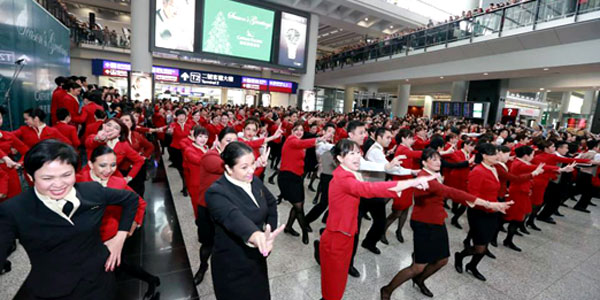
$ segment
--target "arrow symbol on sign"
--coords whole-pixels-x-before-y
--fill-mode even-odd
[[[180,76],[184,81],[187,81],[189,79],[189,75],[185,72]]]

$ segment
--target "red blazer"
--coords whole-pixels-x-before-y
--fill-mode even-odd
[[[152,124],[153,124],[155,128],[159,128],[163,127],[167,125],[165,117],[157,112],[153,114],[152,119]],[[165,136],[165,132],[164,131],[162,132],[157,132],[157,136],[160,140],[164,140]]]
[[[468,192],[473,195],[479,198],[492,202],[497,202],[497,198],[500,188],[500,181],[494,176],[493,172],[482,165],[484,164],[479,164],[473,168],[469,174],[468,179]],[[492,213],[495,211],[484,209],[485,211]]]
[[[71,123],[78,123],[76,124],[82,123],[86,120],[81,119],[81,115],[79,112],[79,103],[77,99],[73,96],[67,92],[65,91],[64,95],[63,96],[58,103],[58,105],[57,109],[60,108],[64,108],[68,110],[70,114],[71,118]]]
[[[134,150],[145,159],[150,157],[154,150],[153,144],[148,141],[143,135],[138,132],[134,131],[131,134],[130,138],[128,142],[132,149]],[[133,167],[133,162],[128,159],[126,159],[118,166],[120,170],[128,170]]]
[[[45,126],[42,130],[41,134],[38,136],[37,130],[30,127],[26,125],[22,125],[19,129],[13,131],[14,136],[18,138],[22,141],[29,147],[31,147],[39,142],[43,140],[50,139],[56,139],[64,142],[68,144],[72,145],[71,141],[66,137],[57,129],[49,126]]]
[[[6,173],[0,166],[0,194],[5,196],[4,198],[0,198],[0,202],[4,201],[4,200],[8,199],[7,194],[8,196],[8,191],[9,177],[8,173]]]
[[[86,125],[84,133],[81,140],[85,142],[89,136],[89,135],[93,134],[97,134],[100,128],[104,122],[103,120],[98,120],[93,123]]]
[[[426,148],[429,145],[430,141],[428,140],[424,140],[418,136],[415,135],[414,138],[414,143],[412,147],[415,150],[422,150]]]
[[[117,234],[122,211],[122,207],[115,205],[108,205],[105,210],[100,227],[100,234],[103,242],[109,240]],[[133,192],[135,191],[127,185],[127,182],[121,177],[111,176],[107,183],[107,188],[126,190]],[[138,206],[134,220],[138,225],[142,224],[145,212],[146,204],[142,197],[139,197]],[[89,182],[93,181],[90,174],[90,170],[82,170],[77,176],[77,182]]]
[[[403,168],[414,170],[418,170],[420,167],[420,159],[423,151],[416,151],[401,144],[399,144],[396,149],[395,156],[403,155],[408,158],[401,160]],[[413,199],[413,188],[405,189],[398,198],[397,194],[393,199],[393,209],[398,210],[402,210],[406,209],[412,205]],[[401,180],[413,178],[413,175],[408,175],[404,176],[393,176],[393,180]]]
[[[202,162],[202,158],[205,154],[204,150],[198,148],[192,144],[184,149],[183,158],[185,166],[187,170],[186,174],[185,182],[189,192],[193,207],[196,210],[199,204],[200,194],[199,196],[201,182],[206,179],[201,177]]]
[[[447,214],[443,207],[444,199],[448,198],[455,202],[465,205],[468,202],[474,202],[476,197],[461,190],[449,187],[435,180],[428,181],[429,187],[427,190],[422,190],[414,189],[414,205],[411,220],[430,224],[443,225]],[[418,176],[430,176],[430,174],[422,169]]]
[[[117,165],[120,166],[126,158],[128,160],[132,163],[132,167],[127,176],[134,178],[140,170],[144,163],[144,158],[135,151],[130,145],[128,141],[120,141],[116,143],[113,149],[116,155],[117,159]],[[96,134],[92,134],[85,140],[85,146],[89,161],[92,151],[97,147],[105,144],[94,140]]]
[[[188,123],[187,123],[182,126],[176,122],[172,122],[169,126],[173,129],[171,147],[175,149],[182,150],[183,150],[181,143],[182,140],[186,139],[189,135],[192,128],[192,126]]]
[[[291,135],[286,139],[282,148],[282,155],[281,160],[280,171],[288,171],[293,173],[299,176],[302,176],[304,171],[304,161],[306,149],[315,146],[316,138],[308,139],[299,139],[295,136]]]
[[[54,125],[57,121],[56,112],[59,106],[59,103],[66,93],[66,91],[60,87],[58,87],[52,92],[51,105],[51,124]]]
[[[96,110],[100,110],[104,111],[103,107],[93,102],[83,106],[81,111],[80,120],[87,125],[94,124],[92,123],[96,122],[95,115]]]
[[[463,191],[467,191],[469,173],[471,168],[467,167],[465,168],[457,168],[449,169],[449,174],[445,178],[445,183],[446,185]],[[465,154],[462,150],[457,150],[447,156],[447,161],[451,162],[456,163],[462,162],[468,160]],[[472,153],[469,155],[473,155]]]
[[[7,156],[12,156],[11,148],[15,149],[20,153],[21,157],[19,162],[23,162],[25,155],[30,148],[10,132],[0,130],[0,158]],[[22,191],[19,177],[16,169],[12,168],[8,168],[5,163],[0,163],[0,167],[8,176],[8,189],[7,196],[4,200],[12,197],[18,195]]]
[[[348,138],[348,134],[346,130],[343,128],[337,128],[335,132],[334,138],[334,142],[337,143],[337,141],[341,140],[342,139]]]
[[[77,133],[77,129],[75,126],[62,122],[59,121],[52,127],[56,129],[66,137],[67,137],[70,142],[71,145],[77,149],[81,144]]]
[[[201,160],[200,167],[198,171],[198,177],[203,179],[199,183],[198,192],[199,196],[198,201],[194,206],[194,213],[197,218],[197,207],[198,205],[206,207],[205,197],[205,193],[212,184],[224,174],[224,164],[217,149],[211,149],[203,155]]]
[[[509,208],[504,216],[504,220],[511,221],[523,221],[526,215],[532,211],[531,197],[532,191],[532,180],[527,180],[523,181],[510,182],[509,193],[508,199],[514,201],[514,204]],[[516,176],[530,175],[537,167],[535,164],[527,164],[517,159],[512,164],[510,171],[510,173]],[[542,174],[537,176],[543,176]]]
[[[210,147],[212,146],[218,135],[223,128],[224,130],[224,127],[220,124],[208,124],[206,128],[209,133],[209,136],[207,141],[207,145]]]

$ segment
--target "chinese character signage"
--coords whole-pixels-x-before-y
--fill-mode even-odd
[[[188,83],[193,84],[214,86],[229,87],[234,87],[238,88],[241,87],[241,77],[236,75],[200,71],[181,69],[179,71],[179,83]]]
[[[262,91],[267,91],[268,89],[268,80],[266,79],[247,77],[242,77],[242,88],[246,89]]]
[[[293,84],[294,86],[293,82],[282,81],[274,80],[269,80],[269,91],[272,92],[291,93],[289,94],[294,93]]]

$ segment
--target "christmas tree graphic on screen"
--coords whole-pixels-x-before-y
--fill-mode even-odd
[[[227,23],[224,16],[223,12],[219,12],[216,17],[212,25],[210,30],[209,35],[205,48],[206,51],[219,54],[224,54],[231,55],[231,45],[229,41],[229,36],[227,27]]]

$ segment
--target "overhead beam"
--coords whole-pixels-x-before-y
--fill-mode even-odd
[[[65,0],[66,3],[80,4],[88,6],[106,9],[113,10],[121,12],[129,13],[131,12],[130,5],[127,3],[122,3],[124,4],[113,2],[108,1],[88,0]]]

